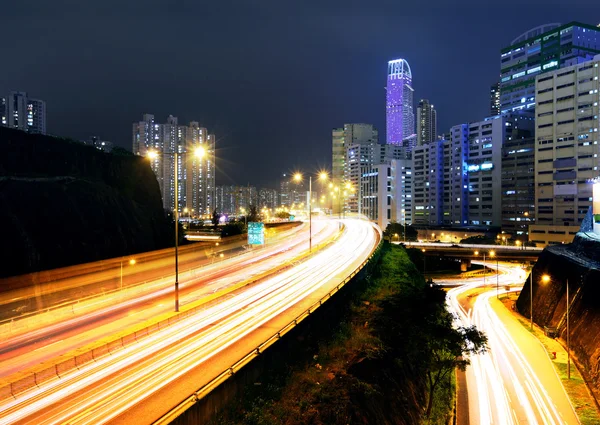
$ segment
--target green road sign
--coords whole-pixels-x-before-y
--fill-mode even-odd
[[[253,245],[260,245],[264,244],[264,223],[260,222],[248,222],[248,244]]]

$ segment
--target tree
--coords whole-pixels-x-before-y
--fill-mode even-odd
[[[278,218],[285,219],[289,219],[290,217],[290,216],[289,212],[281,211],[277,212],[276,212],[275,216]]]
[[[220,218],[220,214],[218,213],[216,209],[215,209],[212,214],[212,218],[211,219],[213,226],[215,226],[216,227],[219,223]]]
[[[490,237],[489,237],[482,235],[475,235],[477,236],[472,236],[465,238],[460,241],[461,244],[478,244],[491,245],[495,245],[498,243],[497,239]]]
[[[260,221],[260,216],[257,208],[254,204],[249,206],[249,211],[247,215],[247,222],[256,222]]]
[[[426,417],[430,418],[434,395],[438,385],[444,380],[457,368],[464,371],[470,362],[467,356],[486,353],[487,349],[487,337],[474,326],[452,328],[452,317],[447,311],[440,319],[439,323],[433,323],[430,329],[429,348],[431,354],[429,359],[427,371],[427,382],[428,390],[426,412]]]
[[[384,231],[384,237],[389,239],[390,241],[394,240],[401,241],[416,241],[418,233],[411,225],[404,226],[403,224],[393,221],[388,224],[388,225]],[[406,239],[404,236],[404,231],[406,227]]]
[[[381,330],[378,336],[385,343],[387,355],[392,356],[406,366],[425,377],[427,393],[424,408],[426,417],[430,417],[435,392],[441,382],[448,378],[450,373],[457,368],[464,370],[469,363],[467,356],[482,353],[487,350],[487,337],[474,327],[454,327],[454,318],[445,305],[446,294],[444,290],[421,282],[405,283],[401,291],[391,295],[379,303],[380,309],[374,320],[376,328]]]

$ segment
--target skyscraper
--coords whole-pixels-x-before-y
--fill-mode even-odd
[[[436,111],[433,105],[426,99],[422,99],[419,103],[417,109],[417,145],[421,145],[429,143],[437,139],[437,122]]]
[[[500,81],[491,86],[490,91],[490,112],[491,116],[500,115]]]
[[[600,123],[600,54],[592,60],[582,64],[562,68],[538,77],[535,85],[537,98],[535,129],[535,224],[530,226],[529,240],[541,245],[570,242],[577,231],[592,204],[592,180],[600,175],[600,149],[598,144]]]
[[[179,125],[176,117],[169,116],[166,124],[155,123],[153,114],[145,114],[142,121],[133,124],[133,152],[137,155],[145,156],[152,150],[159,155],[151,161],[151,166],[157,178],[163,199],[163,205],[165,209],[173,210],[175,205],[175,152],[179,153],[177,167],[178,197],[177,204],[180,212],[185,208],[192,210],[199,215],[211,213],[215,205],[215,136],[208,133],[206,129],[199,126],[199,122],[191,122],[189,126]],[[204,154],[200,159],[192,153],[198,148],[202,148]]]
[[[10,93],[7,98],[0,99],[0,125],[4,125],[8,127],[18,129],[29,133],[46,134],[46,106],[43,100],[29,98],[26,92],[17,92],[15,91]]]
[[[600,27],[576,22],[572,22],[566,25],[554,24],[549,24],[536,27],[524,33],[512,41],[509,46],[501,50],[500,101],[501,113],[534,108],[536,103],[535,97],[535,82],[536,76],[547,72],[592,60],[600,50]]]
[[[386,92],[386,113],[387,143],[400,145],[405,144],[407,139],[414,138],[415,130],[415,118],[413,108],[413,99],[412,76],[411,70],[407,61],[403,59],[397,59],[388,62],[388,70]]]

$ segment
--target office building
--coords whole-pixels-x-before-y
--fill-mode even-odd
[[[537,99],[535,138],[535,190],[536,224],[530,227],[529,239],[539,245],[570,242],[592,203],[592,185],[591,180],[599,176],[600,163],[598,142],[600,90],[600,54],[591,61],[557,70],[537,77],[535,86]]]
[[[2,125],[34,134],[46,134],[46,105],[44,101],[37,99],[29,98],[27,92],[19,92],[13,91],[5,98],[0,99],[0,119]]]
[[[363,214],[376,223],[384,230],[390,222],[395,222],[408,225],[412,224],[411,213],[412,207],[411,203],[412,181],[412,162],[409,158],[399,160],[392,160],[385,164],[376,164],[365,169],[361,179],[361,210]]]
[[[498,115],[501,113],[500,102],[500,81],[491,86],[490,91],[490,116]]]
[[[528,31],[513,40],[509,46],[501,50],[500,109],[501,113],[534,108],[536,103],[535,82],[537,76],[565,67],[583,63],[592,59],[600,50],[600,28],[596,26],[575,22],[564,25],[556,24],[550,24],[539,26]]]
[[[152,114],[144,114],[142,121],[133,124],[133,137],[132,144],[134,154],[146,157],[151,151],[157,154],[154,158],[149,158],[150,163],[159,184],[165,209],[172,210],[176,204],[180,213],[186,208],[196,215],[211,214],[215,207],[215,136],[209,133],[196,122],[191,122],[189,126],[179,125],[177,117],[169,116],[166,123],[162,124],[156,123]],[[178,184],[178,198],[175,202],[175,183],[176,179]],[[199,149],[202,153],[201,158],[195,154]],[[176,154],[177,152],[177,167],[175,167]],[[177,168],[177,180],[175,176],[175,168]]]
[[[388,62],[388,67],[386,93],[386,114],[387,144],[395,144],[400,145],[407,144],[413,147],[415,143],[415,121],[413,101],[412,75],[410,67],[407,61],[403,59],[397,59]]]
[[[417,145],[421,145],[430,143],[437,139],[437,122],[436,111],[433,105],[426,99],[422,99],[419,103],[417,109]]]
[[[528,240],[529,224],[535,224],[535,140],[531,131],[525,138],[517,136],[505,142],[502,148],[502,204],[502,231],[513,236],[513,239],[523,242]]]

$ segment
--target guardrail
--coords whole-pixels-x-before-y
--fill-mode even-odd
[[[206,304],[240,289],[245,286],[255,283],[273,274],[294,266],[293,262],[299,262],[314,254],[338,238],[344,227],[339,232],[313,247],[313,252],[304,252],[279,266],[268,270],[215,293],[211,294],[191,303],[182,305],[181,312],[171,312],[160,315],[150,323],[146,322],[104,339],[61,356],[48,362],[43,363],[35,368],[0,381],[0,400],[12,398],[16,399],[18,395],[32,388],[63,377],[71,371],[82,368],[88,364],[140,340],[185,318],[204,310]]]
[[[240,370],[254,359],[295,327],[349,282],[375,257],[379,254],[383,244],[383,238],[379,228],[379,241],[377,246],[371,255],[356,269],[347,277],[333,289],[270,337],[245,355],[240,359],[209,382],[187,397],[179,404],[153,423],[153,425],[166,425],[174,420],[224,382]]]

